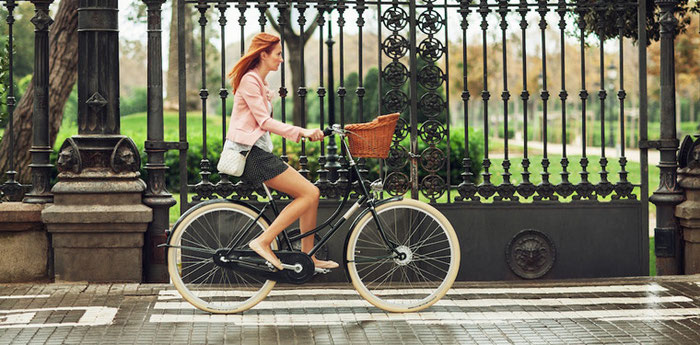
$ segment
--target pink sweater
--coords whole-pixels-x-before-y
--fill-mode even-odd
[[[231,116],[226,138],[235,142],[247,145],[253,145],[261,135],[268,131],[282,136],[290,140],[297,142],[301,139],[301,127],[286,124],[274,119],[271,114],[272,109],[269,108],[266,96],[268,91],[264,82],[257,72],[252,69],[245,73],[241,80],[240,84],[234,95],[234,102]]]

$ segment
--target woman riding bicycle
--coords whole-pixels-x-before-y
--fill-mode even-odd
[[[277,268],[282,271],[282,263],[272,251],[270,245],[281,232],[298,218],[302,234],[316,228],[317,215],[320,193],[319,189],[280,158],[272,153],[273,146],[270,137],[271,132],[297,142],[304,136],[313,141],[323,140],[324,135],[320,129],[308,129],[280,122],[272,118],[271,92],[265,79],[270,71],[277,71],[283,61],[280,37],[262,32],[254,36],[247,52],[235,65],[228,76],[231,80],[234,94],[234,103],[224,148],[231,148],[244,154],[248,153],[243,173],[240,178],[246,183],[256,185],[262,184],[291,196],[293,200],[261,235],[248,243],[250,248]],[[337,262],[320,260],[312,256],[316,268],[335,268],[339,266]],[[313,248],[314,236],[306,236],[301,241],[301,248],[306,254]]]

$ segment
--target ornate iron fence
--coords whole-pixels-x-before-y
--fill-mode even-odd
[[[49,15],[49,6],[54,0],[41,0],[31,1],[35,8],[35,16],[30,19],[35,28],[34,41],[34,73],[33,80],[34,86],[32,124],[31,164],[28,166],[31,170],[32,184],[23,184],[16,180],[17,175],[15,157],[15,127],[14,111],[17,102],[15,95],[13,70],[14,64],[14,43],[13,26],[15,22],[14,11],[18,5],[18,0],[7,0],[4,5],[7,11],[6,21],[8,26],[7,47],[7,68],[6,97],[5,101],[8,119],[8,124],[4,133],[9,141],[7,148],[8,169],[5,173],[6,179],[0,187],[0,200],[17,201],[21,200],[31,203],[45,203],[54,201],[50,191],[50,176],[52,165],[49,160],[49,156],[52,151],[49,142],[49,27],[54,21]]]
[[[289,33],[285,31],[288,11],[295,11],[299,28],[315,20],[319,56],[317,89],[321,127],[330,122],[346,123],[346,94],[353,91],[358,96],[358,120],[369,120],[379,113],[401,112],[389,158],[383,162],[387,174],[385,184],[387,192],[394,195],[409,192],[416,199],[421,194],[431,202],[536,201],[641,199],[646,203],[648,192],[646,170],[641,171],[642,183],[630,183],[624,142],[625,134],[625,39],[597,39],[598,65],[587,65],[586,49],[588,32],[586,18],[606,18],[610,9],[605,1],[362,1],[200,1],[178,1],[179,9],[192,5],[199,13],[202,67],[206,64],[207,20],[218,16],[222,77],[227,73],[225,27],[234,14],[227,10],[233,6],[237,11],[242,55],[245,48],[246,23],[255,14],[262,32],[270,29],[269,17],[279,14],[277,28],[284,44]],[[188,193],[194,193],[192,201],[219,197],[256,198],[256,189],[223,175],[218,183],[212,183],[212,164],[207,155],[206,129],[207,103],[210,93],[206,72],[202,68],[200,96],[202,104],[203,147],[198,183],[180,185],[181,206],[183,211],[189,207]],[[489,85],[490,77],[484,72],[480,95],[472,95],[467,88],[469,69],[461,68],[463,83],[461,97],[463,113],[457,115],[449,110],[450,82],[450,49],[461,49],[461,66],[481,64],[481,71],[488,71],[489,56],[498,52],[501,83],[499,91]],[[585,138],[592,93],[597,97],[600,159],[595,163],[590,161],[585,140],[579,162],[572,162],[567,152],[567,121],[581,121],[581,136]],[[551,162],[547,125],[542,125],[542,159],[533,162],[528,133],[530,127],[528,109],[532,102],[541,107],[542,123],[546,124],[557,104],[556,114],[561,120],[561,161]],[[335,197],[347,181],[343,155],[336,156],[337,146],[333,138],[320,146],[318,185],[324,196]],[[377,109],[364,109],[363,56],[376,53],[378,62],[380,99]],[[597,21],[597,31],[613,24],[622,35],[629,14],[640,12],[638,40],[646,42],[645,2],[617,2],[614,10],[624,13],[616,23]],[[616,182],[611,177],[606,124],[612,115],[605,103],[616,103],[620,149]],[[324,74],[324,63],[331,65],[330,48],[324,57],[324,41],[331,34],[329,18],[337,15],[336,29],[339,46],[340,84],[334,91],[332,69]],[[479,161],[470,156],[470,105],[480,101],[484,159]],[[565,49],[570,40],[567,29],[576,35],[580,45],[581,84],[567,83]],[[464,155],[460,167],[450,165],[450,125],[457,116],[464,125]],[[185,64],[180,62],[180,160],[186,162],[186,137]],[[519,169],[514,169],[513,156],[509,149],[510,120],[523,122],[522,155]],[[609,95],[605,49],[612,44],[617,44],[617,68],[619,86],[615,95]],[[518,47],[521,57],[522,89],[509,89],[509,58]],[[640,98],[639,118],[641,141],[646,139],[646,74],[639,72]],[[488,150],[494,133],[503,130],[504,156],[500,167],[494,167]],[[541,82],[539,93],[528,87],[528,70],[534,67],[528,57],[533,54],[540,54]],[[367,51],[362,43],[367,19],[372,14],[377,20],[373,33],[378,35],[377,51]],[[359,79],[356,90],[348,90],[343,83],[347,58],[357,59]],[[301,65],[291,67],[300,70],[302,86],[295,91],[303,105],[310,90],[304,78],[304,47],[301,43],[299,51],[282,53],[301,55]],[[358,46],[349,48],[344,44],[346,19],[350,10],[354,14]],[[221,124],[225,135],[228,91],[224,77],[218,91],[221,103]],[[288,116],[285,105],[289,96],[283,67],[280,76],[281,120],[286,121]],[[298,171],[308,177],[307,144],[301,143]],[[509,114],[510,99],[517,91],[523,114]],[[585,75],[589,69],[599,70],[598,89],[592,89]],[[500,34],[500,52],[486,39],[491,32]],[[553,20],[559,39],[549,43],[546,33]],[[639,45],[640,72],[645,70],[646,49]],[[496,109],[503,125],[493,129],[489,123]],[[542,170],[540,184],[533,179],[531,171],[536,163]],[[558,164],[561,169],[558,183],[552,182],[552,164]],[[529,27],[540,27],[535,46],[527,32]],[[512,48],[508,36],[518,32],[521,46]],[[599,165],[598,182],[591,182],[591,164]],[[468,29],[479,26],[480,40],[469,38]],[[467,55],[470,44],[480,48],[482,57]],[[568,104],[577,104],[581,114],[566,113]],[[560,80],[560,90],[551,90],[547,84],[556,78]],[[333,95],[339,98],[339,121],[336,122]],[[503,182],[495,185],[491,179],[498,170]],[[306,125],[306,106],[301,106],[302,127]],[[451,175],[454,169],[461,171],[460,180],[455,181]],[[449,33],[461,33],[461,42],[456,43]],[[184,21],[179,21],[180,39],[184,39]],[[181,182],[186,180],[186,167],[181,165]],[[282,157],[287,158],[287,145],[283,140]],[[640,162],[646,163],[646,150],[641,150]],[[557,76],[548,66],[559,63]],[[572,170],[578,170],[578,182],[572,180]],[[500,92],[500,101],[491,99],[494,92]],[[559,52],[552,52],[551,45],[559,45]],[[184,46],[180,45],[180,57],[184,57]],[[522,181],[514,182],[514,174],[518,174]],[[558,53],[558,61],[550,61]]]

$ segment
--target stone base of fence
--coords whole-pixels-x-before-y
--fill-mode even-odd
[[[696,274],[700,273],[700,166],[697,166],[698,161],[694,161],[694,165],[686,168],[680,169],[678,173],[679,179],[679,184],[684,190],[686,200],[675,207],[675,216],[677,217],[682,228],[683,249],[684,253],[684,274]]]
[[[142,193],[145,188],[144,182],[138,178],[138,173],[128,173],[118,174],[102,171],[91,171],[78,174],[63,173],[59,181],[53,188],[54,204],[43,211],[41,217],[52,236],[52,244],[54,253],[55,281],[117,282],[142,282],[142,277],[144,233],[152,217],[152,210],[141,203]]]
[[[0,260],[0,283],[36,281],[35,280],[47,279],[49,267],[49,237],[41,220],[41,213],[46,205],[40,204],[29,204],[18,202],[0,203],[0,253],[2,253],[2,260]]]

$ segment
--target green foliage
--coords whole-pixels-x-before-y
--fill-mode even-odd
[[[13,24],[13,43],[14,47],[13,62],[13,71],[15,79],[18,80],[27,75],[33,73],[34,39],[34,26],[30,20],[34,15],[34,5],[29,2],[18,2],[13,14],[15,20]],[[6,22],[8,12],[4,5],[0,9],[0,21],[3,25],[0,25],[0,42],[2,42],[2,46],[6,51],[6,44],[9,34],[9,28]],[[1,82],[6,83],[6,79]]]
[[[508,139],[513,139],[515,135],[515,130],[513,127],[509,127],[508,130]],[[498,138],[504,138],[504,128],[503,126],[499,126],[498,129]]]
[[[77,125],[77,113],[78,109],[77,102],[77,83],[75,83],[71,92],[64,106],[62,123],[62,127],[68,125],[76,127]]]
[[[7,107],[7,98],[9,90],[9,85],[7,81],[9,75],[8,44],[6,37],[0,37],[0,47],[3,47],[0,51],[0,129],[4,129],[7,123],[9,117],[9,113]],[[0,140],[2,137],[1,132],[0,134]]]
[[[140,88],[135,88],[132,92],[128,97],[120,97],[120,112],[121,116],[124,116],[136,113],[143,112],[147,111],[147,89],[142,87]]]
[[[609,39],[619,36],[621,30],[624,37],[630,38],[636,41],[638,33],[637,26],[637,10],[620,10],[620,6],[627,6],[624,8],[630,9],[628,0],[608,0],[604,1],[596,0],[583,0],[576,3],[583,5],[594,6],[592,10],[585,10],[584,13],[585,24],[584,31],[586,35],[598,35],[605,39]],[[653,41],[658,41],[660,37],[660,11],[655,1],[649,0],[646,2],[647,24],[647,46]],[[691,21],[690,14],[700,12],[700,2],[695,1],[692,5],[689,0],[679,0],[676,12],[676,17],[680,19],[674,37],[681,33],[685,32]]]

